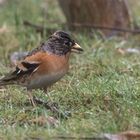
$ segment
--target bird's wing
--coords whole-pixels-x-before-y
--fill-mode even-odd
[[[40,62],[34,62],[30,61],[32,62],[22,61],[18,63],[16,67],[15,71],[12,72],[6,75],[2,78],[0,80],[0,86],[12,84],[16,83],[16,80],[20,79],[21,77],[25,75],[29,75],[36,71],[40,64]]]

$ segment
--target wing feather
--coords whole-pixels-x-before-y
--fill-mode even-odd
[[[0,80],[0,86],[11,84],[14,84],[16,80],[20,79],[21,77],[25,75],[29,75],[33,73],[34,71],[35,73],[35,70],[39,67],[40,63],[38,62],[29,62],[24,61],[20,62],[20,64],[16,66],[16,67],[15,71],[12,72],[6,75],[2,78]]]

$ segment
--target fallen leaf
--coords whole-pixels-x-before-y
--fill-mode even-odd
[[[140,49],[136,48],[117,48],[118,53],[122,54],[120,55],[131,54],[140,54]]]
[[[124,132],[116,134],[105,134],[103,135],[106,139],[111,140],[140,140],[140,132],[131,131],[128,131]]]
[[[30,120],[31,123],[37,124],[41,126],[44,126],[48,124],[48,125],[53,126],[57,126],[59,124],[58,120],[53,117],[49,116],[48,117],[44,116],[38,116],[40,117]]]
[[[8,27],[4,24],[0,29],[0,34],[1,34],[5,33],[10,32],[10,28],[9,30]]]
[[[130,131],[125,131],[127,132],[123,132],[120,134],[124,136],[128,139],[126,140],[136,140],[134,139],[140,140],[140,132]]]
[[[125,53],[125,50],[122,48],[117,48],[117,52],[121,54],[122,55],[126,54]]]

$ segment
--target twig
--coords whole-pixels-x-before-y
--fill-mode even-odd
[[[58,23],[56,24],[60,24],[64,26],[68,25],[72,27],[81,28],[92,28],[96,30],[107,30],[121,32],[135,34],[140,34],[140,28],[136,29],[124,28],[114,27],[104,26],[91,24],[85,23],[79,24],[81,23]],[[24,21],[24,23],[22,23],[26,26],[29,26],[35,28],[38,33],[39,31],[42,35],[44,32],[45,31],[46,31],[50,33],[52,33],[56,30],[54,29],[49,29],[49,28],[38,25],[32,24],[32,23],[28,21]],[[57,22],[50,22],[51,24],[55,24]]]
[[[140,34],[140,29],[135,30],[137,29],[122,28],[116,27],[103,26],[90,24],[82,23],[83,24],[77,23],[68,23],[69,25],[75,27],[79,28],[82,27],[89,28],[93,28],[99,30],[97,29],[104,30],[111,30],[121,32],[127,32],[131,33]]]
[[[108,138],[102,137],[75,137],[69,136],[71,137],[65,136],[60,136],[56,137],[52,137],[52,139],[57,139],[58,140],[58,139],[71,140],[110,140]]]
[[[38,32],[41,33],[42,36],[45,32],[52,33],[56,30],[48,28],[47,28],[40,25],[36,25],[28,21],[24,21],[23,24],[23,25],[31,27],[35,29],[37,33]]]
[[[24,21],[23,24],[26,26],[30,26],[34,28],[39,32],[43,32],[41,31],[45,30],[45,28],[39,25],[32,24],[32,23],[28,21]]]

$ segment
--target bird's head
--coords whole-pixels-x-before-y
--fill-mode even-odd
[[[60,55],[64,55],[70,52],[74,52],[79,53],[83,51],[83,49],[71,38],[69,34],[63,31],[57,31],[49,37],[48,41],[46,46],[50,49],[48,50],[51,51],[53,53]]]

